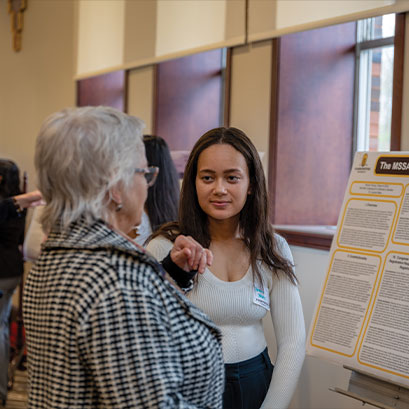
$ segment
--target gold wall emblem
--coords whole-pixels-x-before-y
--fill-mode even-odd
[[[27,6],[27,0],[8,0],[8,11],[10,15],[11,19],[11,29],[13,36],[13,49],[17,52],[21,50],[22,44],[23,19],[23,13]]]

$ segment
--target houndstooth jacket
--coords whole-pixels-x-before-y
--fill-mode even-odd
[[[224,383],[224,370],[219,331],[210,319],[165,279],[160,264],[99,220],[89,227],[83,220],[73,224],[68,231],[51,233],[36,264],[29,274],[24,289],[24,320],[28,350],[29,408],[221,408]]]

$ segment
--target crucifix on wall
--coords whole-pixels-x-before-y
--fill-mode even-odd
[[[21,50],[22,42],[23,18],[23,13],[27,6],[27,0],[8,0],[8,5],[9,13],[11,17],[11,29],[13,36],[13,48],[16,52]]]

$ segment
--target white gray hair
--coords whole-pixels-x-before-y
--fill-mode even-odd
[[[146,155],[142,138],[143,121],[109,107],[100,106],[95,107],[71,108],[52,114],[44,121],[37,138],[35,154],[35,165],[38,177],[39,187],[47,204],[44,210],[41,220],[44,230],[49,231],[58,221],[63,229],[83,216],[89,224],[93,220],[101,218],[107,220],[107,208],[110,189],[120,183],[126,188],[132,181],[135,167],[140,167]]]

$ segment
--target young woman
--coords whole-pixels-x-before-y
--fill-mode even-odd
[[[160,260],[166,256],[178,234],[188,235],[213,252],[213,262],[203,273],[198,275],[193,289],[188,295],[192,302],[206,312],[222,331],[222,341],[226,375],[226,385],[223,397],[224,409],[283,408],[288,406],[297,383],[304,358],[305,330],[303,315],[290,249],[284,239],[274,234],[268,219],[268,201],[264,174],[258,153],[249,138],[237,128],[216,128],[205,133],[194,146],[186,166],[181,193],[178,223],[167,224],[156,234],[146,248]],[[269,311],[271,315],[277,343],[277,356],[274,369],[268,356],[262,319]]]

